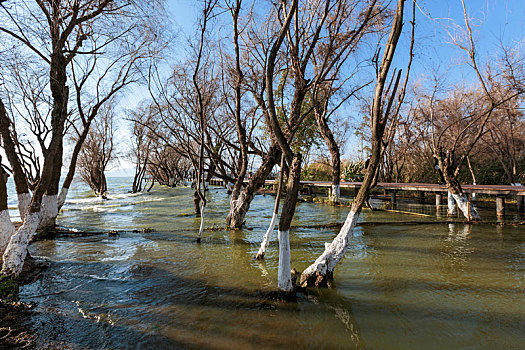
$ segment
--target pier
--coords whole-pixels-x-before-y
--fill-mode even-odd
[[[525,186],[495,185],[462,185],[462,190],[472,198],[471,194],[482,194],[496,197],[496,213],[498,217],[504,216],[506,204],[505,200],[511,197],[516,197],[516,210],[519,212],[525,212]],[[389,183],[379,182],[374,189],[382,189],[386,195],[390,194],[390,199],[393,204],[397,204],[397,191],[418,192],[420,201],[424,201],[426,192],[435,194],[435,204],[438,209],[443,201],[443,194],[449,192],[446,185],[423,183]],[[307,193],[312,193],[314,188],[324,188],[331,189],[332,181],[301,181],[301,186],[309,192]],[[361,187],[361,182],[340,182],[340,188],[349,188],[357,191]],[[224,186],[224,180],[215,178],[209,183],[212,185]],[[265,185],[275,185],[277,180],[266,180]]]

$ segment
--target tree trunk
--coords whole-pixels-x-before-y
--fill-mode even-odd
[[[106,197],[107,191],[107,181],[105,175],[104,170],[102,170],[100,175],[101,181],[99,192],[100,197],[104,199],[107,199],[107,195]]]
[[[53,164],[52,171],[46,191],[45,195],[43,196],[40,214],[40,222],[37,229],[38,230],[55,227],[56,223],[56,219],[58,215],[58,206],[59,200],[58,192],[61,173],[63,152],[63,141],[62,137],[57,137],[57,145],[53,153],[49,151],[46,157],[52,157],[51,163]]]
[[[53,154],[53,167],[51,179],[45,195],[43,196],[40,214],[40,222],[37,229],[38,230],[49,228],[53,228],[56,224],[56,219],[58,215],[58,207],[59,199],[58,192],[61,172],[63,151],[63,142],[60,138],[56,151]]]
[[[245,220],[245,216],[249,209],[252,201],[257,191],[264,186],[266,179],[271,172],[278,159],[281,157],[281,151],[278,144],[273,143],[270,148],[257,172],[252,177],[244,189],[240,192],[238,197],[236,200],[230,201],[230,210],[226,220],[226,225],[233,229],[241,228]]]
[[[40,230],[48,228],[54,227],[56,223],[56,219],[58,215],[58,195],[49,195],[47,194],[43,196],[42,201],[41,209],[39,217],[40,217],[40,221],[37,229]]]
[[[48,186],[51,179],[53,167],[53,157],[47,157],[44,161],[42,175],[39,183],[35,190],[30,206],[30,208],[22,225],[11,238],[6,248],[2,259],[3,261],[2,274],[10,276],[18,276],[22,270],[27,252],[27,247],[31,239],[35,233],[40,222],[40,213],[45,190]],[[47,154],[53,154],[57,146],[56,136],[54,134]]]
[[[66,70],[67,64],[62,47],[56,46],[60,41],[57,33],[53,27],[52,36],[53,50],[51,54],[50,77],[50,88],[52,93],[53,105],[51,115],[52,137],[44,158],[44,163],[40,180],[34,192],[29,211],[22,225],[11,238],[3,256],[2,274],[17,276],[22,270],[27,251],[27,247],[36,230],[40,223],[40,217],[42,205],[42,201],[44,194],[54,198],[54,204],[50,204],[46,217],[50,217],[51,211],[58,213],[58,206],[57,197],[60,172],[62,164],[64,127],[67,116],[67,102],[69,95],[69,90],[66,85],[67,77]]]
[[[476,185],[476,179],[475,174],[472,167],[470,160],[470,157],[467,156],[466,158],[468,166],[472,179],[473,182],[471,183],[474,185]],[[475,202],[476,200],[476,194],[474,191],[472,194],[472,201]]]
[[[4,252],[2,260],[3,260],[2,275],[14,276],[18,276],[22,270],[27,252],[27,247],[37,228],[39,221],[39,213],[30,211],[27,215],[25,220],[22,225],[11,238]]]
[[[240,58],[241,56],[239,42],[239,38],[238,19],[241,8],[242,2],[238,1],[235,7],[231,9],[234,30],[233,33],[233,39],[235,54],[235,67],[236,79],[234,80],[235,104],[235,109],[234,113],[238,140],[240,146],[239,165],[239,171],[231,193],[230,206],[234,206],[244,185],[244,180],[248,167],[248,149],[246,129],[241,118],[241,112],[242,106],[241,102],[242,96],[242,84],[244,77],[241,67]]]
[[[457,204],[458,207],[461,211],[466,219],[470,221],[475,220],[473,221],[482,220],[476,209],[469,201],[467,195],[462,191],[461,187],[458,182],[449,184],[447,180],[447,183],[449,190]]]
[[[204,218],[205,208],[204,201],[201,206],[200,214],[200,218],[201,218],[199,231],[197,241],[197,243],[201,243],[202,233],[204,229]]]
[[[200,206],[200,202],[201,200],[198,191],[195,191],[193,196],[194,198],[194,206],[196,217],[200,217],[201,213]]]
[[[28,211],[31,200],[31,195],[27,184],[26,177],[19,159],[17,155],[15,144],[10,132],[10,128],[11,122],[6,113],[5,106],[0,98],[0,132],[3,142],[3,147],[12,169],[15,186],[18,198],[18,206],[21,219],[23,222]]]
[[[449,190],[447,193],[447,215],[450,216],[455,216],[456,214],[456,205],[455,200],[451,192]]]
[[[29,210],[30,203],[32,198],[30,193],[18,193],[17,196],[19,213],[20,215],[21,221],[24,221],[27,214]]]
[[[3,260],[2,275],[14,276],[18,276],[22,270],[27,252],[27,247],[31,239],[35,233],[41,221],[40,217],[44,193],[52,181],[54,166],[54,156],[61,144],[61,140],[63,136],[63,128],[59,128],[59,132],[53,134],[44,164],[40,181],[35,190],[31,201],[30,208],[22,225],[11,238],[1,260]],[[56,195],[53,205],[57,205]]]
[[[62,185],[58,199],[58,210],[60,210],[64,204],[70,187],[74,177],[79,154],[81,150],[83,144],[89,132],[91,121],[88,122],[79,138],[76,142],[72,153],[67,175],[66,176]]]
[[[213,175],[215,174],[216,166],[210,157],[210,164],[206,178],[204,186],[204,190],[206,191],[209,190],[209,184],[212,179]]]
[[[333,272],[336,266],[342,259],[346,250],[350,238],[353,234],[353,230],[357,222],[362,207],[368,197],[374,181],[374,177],[380,161],[380,140],[375,139],[372,143],[372,153],[365,177],[356,197],[352,203],[350,211],[340,232],[330,244],[326,243],[324,252],[316,260],[316,261],[302,272],[299,283],[302,287],[312,286],[320,287],[327,286],[328,280],[333,279]]]
[[[337,204],[340,202],[340,179],[341,175],[340,164],[340,153],[339,146],[336,141],[330,129],[324,116],[316,112],[315,114],[317,122],[321,135],[325,141],[328,147],[331,156],[332,162],[332,182],[330,200],[332,203]]]
[[[261,246],[256,256],[256,259],[263,259],[270,240],[272,234],[274,229],[275,223],[278,217],[279,205],[282,191],[284,175],[284,171],[283,170],[285,161],[283,156],[281,158],[281,164],[280,175],[277,193],[275,201],[274,208],[271,221],[269,226],[265,234],[261,243]]]
[[[60,91],[53,91],[53,96],[54,102],[52,115],[52,119],[57,125],[53,127],[53,131],[55,139],[55,144],[54,149],[49,148],[47,153],[45,154],[45,158],[52,157],[49,161],[52,167],[45,194],[42,201],[42,206],[40,212],[40,221],[37,228],[38,230],[55,227],[56,223],[56,219],[58,215],[58,199],[59,186],[63,161],[63,130],[65,121],[67,114],[67,101],[69,97],[69,90],[66,85],[65,70],[65,65],[62,73],[64,74],[62,84],[54,87]],[[60,69],[61,74],[63,69]],[[52,76],[53,79],[53,71]]]
[[[290,253],[289,230],[295,211],[300,184],[301,162],[302,155],[299,153],[294,154],[290,169],[287,187],[287,194],[283,206],[278,228],[279,248],[278,282],[278,289],[282,292],[286,292],[287,293],[293,291],[293,287],[291,277],[291,258]]]
[[[448,152],[439,160],[439,164],[449,191],[456,202],[458,207],[462,212],[465,218],[470,221],[475,220],[482,220],[474,206],[469,201],[466,195],[463,191],[459,182],[457,179],[456,174],[458,165],[456,164],[454,152]]]
[[[0,165],[0,254],[3,254],[8,243],[15,231],[14,227],[11,221],[8,208],[8,201],[7,188],[6,184],[7,182],[8,174],[4,172],[2,167]]]

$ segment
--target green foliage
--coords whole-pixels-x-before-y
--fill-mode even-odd
[[[301,179],[308,181],[330,181],[332,178],[332,171],[331,167],[325,164],[319,163],[313,163],[302,168]]]
[[[507,176],[500,162],[498,162],[492,159],[488,160],[483,159],[481,160],[477,160],[472,162],[473,169],[476,176],[477,184],[510,184]],[[516,168],[517,174],[514,181],[524,184],[525,182],[525,157],[522,157],[517,160]],[[467,167],[464,167],[461,172],[460,179],[464,181],[463,183],[472,183],[472,178]]]
[[[353,182],[357,182],[362,181],[364,177],[365,163],[364,161],[359,161],[355,162],[345,162],[345,163],[342,167],[342,179],[345,181]]]
[[[1,277],[0,280],[0,299],[11,299],[17,296],[19,291],[19,285],[17,281],[11,278],[7,277]]]

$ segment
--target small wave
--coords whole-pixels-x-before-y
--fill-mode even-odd
[[[97,203],[103,203],[105,200],[99,197],[86,197],[88,198],[84,198],[68,199],[66,201],[66,205],[71,204],[78,204]]]
[[[124,199],[132,197],[134,197],[142,195],[142,193],[138,193],[140,192],[136,193],[125,193],[112,195],[108,195],[108,199]]]
[[[85,208],[85,210],[91,210],[95,212],[115,212],[119,211],[119,208],[123,206],[120,205],[115,205],[111,206],[96,206],[88,208]]]
[[[82,231],[76,228],[72,228],[63,226],[58,226],[57,228],[61,230],[74,233],[81,232],[82,232]]]
[[[156,198],[152,199],[148,199],[139,201],[137,201],[129,204],[134,205],[141,204],[145,203],[161,201],[168,199],[166,198]]]

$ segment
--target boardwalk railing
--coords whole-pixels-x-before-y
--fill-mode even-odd
[[[522,213],[525,208],[525,186],[495,185],[461,185],[464,192],[468,194],[475,193],[496,196],[496,212],[498,216],[503,216],[505,209],[505,198],[509,196],[516,196],[517,210]],[[375,188],[381,189],[390,194],[390,199],[394,205],[396,202],[396,191],[411,191],[420,193],[421,198],[424,198],[424,193],[428,192],[435,193],[436,199],[436,206],[439,207],[442,201],[442,194],[448,192],[446,185],[422,183],[387,183],[379,182]],[[331,181],[301,181],[301,185],[310,189],[315,187],[326,188],[330,189],[332,184]],[[341,182],[339,187],[346,188],[359,189],[362,182]],[[223,186],[223,180],[214,178],[210,184]],[[275,180],[266,180],[266,185],[274,185],[278,182]]]

